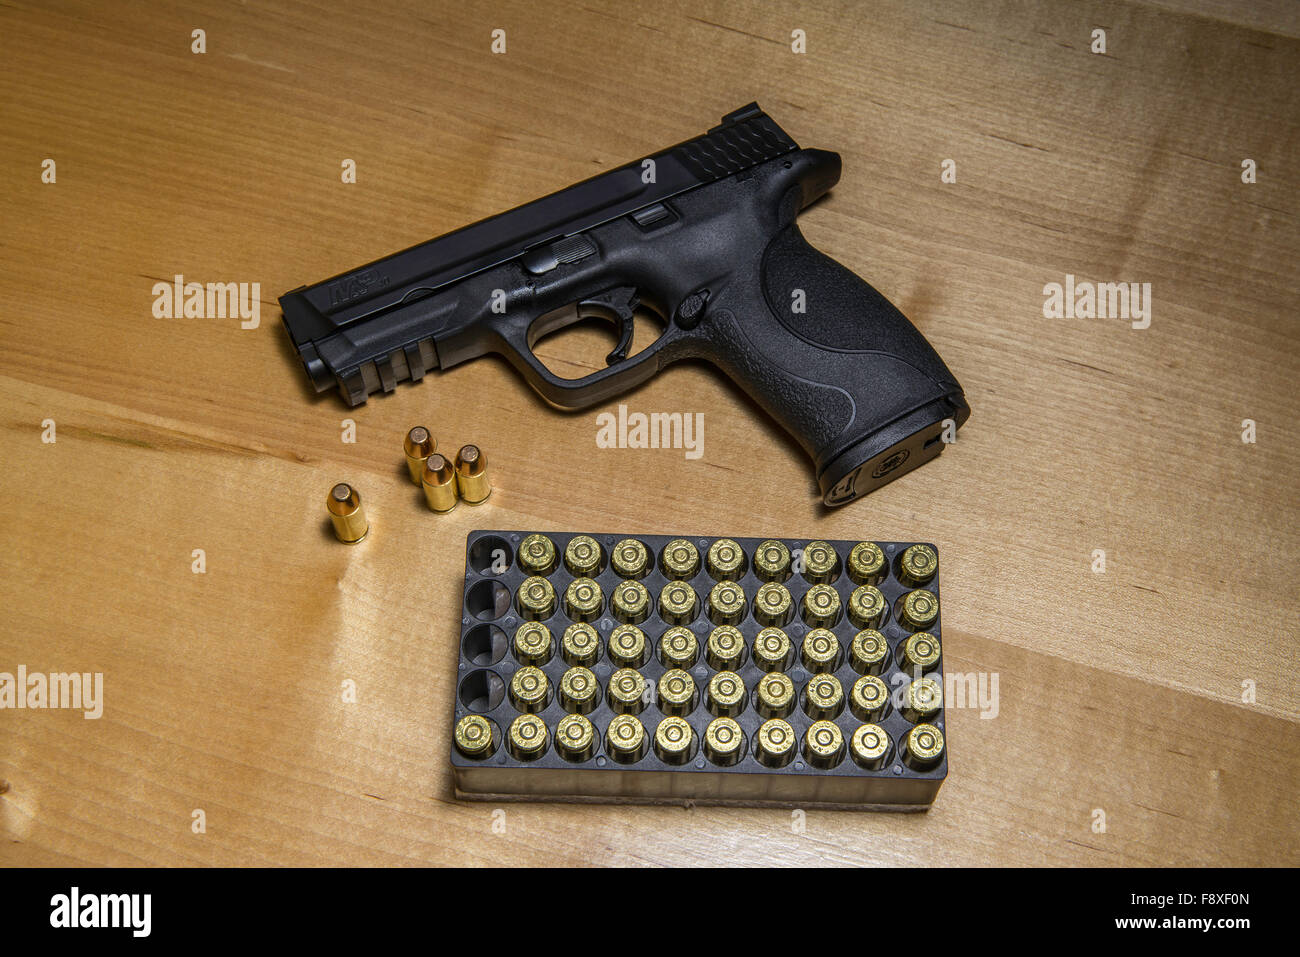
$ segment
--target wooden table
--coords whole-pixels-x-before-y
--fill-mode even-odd
[[[23,4],[0,9],[5,267],[0,273],[0,441],[3,447],[0,671],[103,673],[103,717],[55,709],[0,710],[0,863],[9,864],[1230,864],[1300,864],[1300,523],[1300,334],[1294,312],[1300,291],[1300,19],[1293,5],[1187,1],[1089,4],[817,3],[791,14],[768,4],[429,4]],[[738,389],[705,366],[676,366],[623,400],[633,411],[705,411],[705,451],[597,449],[596,410],[553,413],[500,360],[482,359],[353,409],[310,391],[279,321],[277,295],[685,139],[755,99],[801,143],[843,153],[843,182],[801,221],[810,241],[878,286],[927,335],[965,387],[974,415],[946,455],[864,500],[827,514],[815,501],[810,462]],[[946,669],[999,679],[998,712],[949,708],[950,777],[924,816],[810,811],[801,832],[788,811],[512,804],[505,812],[452,799],[447,757],[464,534],[474,526],[936,541],[944,563]],[[403,474],[401,436],[423,422],[447,448],[474,441],[487,450],[495,491],[488,504],[435,517]],[[1121,319],[1044,318],[1045,285],[1077,280],[1151,283],[1150,328]],[[155,317],[155,282],[259,282],[260,321]],[[342,479],[361,489],[374,528],[365,544],[346,549],[324,532],[326,490]],[[597,368],[609,338],[585,328],[539,349],[564,376]],[[493,29],[506,30],[506,54],[491,53]]]

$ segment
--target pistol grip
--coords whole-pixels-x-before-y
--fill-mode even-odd
[[[856,275],[809,245],[792,221],[778,232],[763,252],[758,282],[734,285],[709,308],[706,324],[713,343],[711,359],[726,370],[796,438],[813,458],[825,505],[840,505],[869,492],[941,453],[945,419],[960,427],[970,414],[960,386],[925,338],[887,299]]]

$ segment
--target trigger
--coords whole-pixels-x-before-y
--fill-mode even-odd
[[[606,359],[607,365],[611,366],[626,359],[632,343],[635,326],[634,317],[636,308],[639,303],[635,287],[617,287],[579,301],[577,311],[580,317],[600,316],[614,319],[619,324],[619,340],[614,350],[610,352]]]

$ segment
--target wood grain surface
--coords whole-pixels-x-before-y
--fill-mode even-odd
[[[23,3],[0,6],[4,268],[0,272],[0,671],[103,673],[103,717],[72,710],[0,710],[0,864],[549,864],[1300,864],[1300,398],[1300,202],[1300,15],[1291,3],[614,3]],[[632,410],[705,413],[704,453],[596,448],[596,409],[569,415],[550,411],[500,359],[481,359],[352,409],[310,391],[279,320],[276,296],[691,137],[755,99],[801,143],[843,153],[842,183],[801,219],[808,240],[876,285],[924,332],[965,387],[974,415],[941,459],[836,512],[821,509],[803,452],[733,385],[705,365],[675,366],[621,400]],[[447,760],[465,533],[475,527],[935,541],[944,563],[945,668],[999,678],[997,709],[949,708],[950,776],[927,815],[809,812],[801,831],[788,811],[543,805],[490,806],[453,800]],[[426,423],[445,448],[475,441],[487,451],[495,491],[488,504],[435,517],[403,474],[402,435]],[[1044,286],[1066,278],[1151,283],[1151,320],[1044,318]],[[153,316],[155,281],[259,282],[260,322]],[[342,479],[362,490],[373,531],[360,547],[341,547],[325,531],[325,492]],[[582,329],[540,348],[564,376],[599,367],[604,334]],[[506,53],[491,53],[492,30],[506,30]],[[357,183],[340,182],[343,160],[356,161]]]

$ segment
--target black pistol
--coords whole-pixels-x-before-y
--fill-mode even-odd
[[[283,321],[317,392],[336,386],[350,406],[364,403],[368,395],[493,351],[504,355],[551,405],[570,410],[601,403],[644,381],[675,359],[702,358],[722,369],[794,436],[813,459],[824,504],[836,506],[871,491],[936,456],[970,415],[962,389],[929,343],[891,303],[859,277],[809,245],[797,228],[797,214],[840,180],[841,158],[835,152],[801,148],[755,103],[728,115],[708,133],[488,219],[280,297]],[[559,378],[536,357],[532,347],[544,335],[592,315],[616,323],[620,338],[602,370],[574,379]],[[629,356],[636,308],[650,308],[666,321],[660,337]]]

